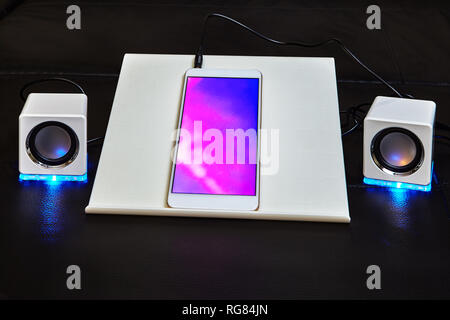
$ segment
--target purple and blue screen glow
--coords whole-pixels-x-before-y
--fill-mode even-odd
[[[257,167],[255,162],[249,161],[250,157],[256,158],[257,152],[257,143],[250,143],[247,137],[245,141],[245,163],[240,163],[236,160],[230,164],[226,157],[226,130],[230,129],[246,131],[251,128],[257,135],[258,120],[259,78],[223,78],[201,77],[188,77],[186,86],[183,112],[181,126],[181,131],[185,130],[193,138],[185,140],[181,134],[179,144],[172,188],[172,193],[201,194],[239,195],[251,196],[256,194],[256,181]],[[217,150],[211,153],[215,157],[222,159],[222,164],[217,161],[213,163],[195,162],[195,155],[202,154],[211,142],[219,142],[215,136],[205,140],[205,132],[210,129],[222,135],[222,157],[218,156]],[[233,157],[237,159],[237,141],[234,140]],[[195,132],[199,133],[199,124],[201,120],[201,135],[196,136]],[[186,161],[187,157],[193,161]],[[185,159],[180,163],[180,158]]]

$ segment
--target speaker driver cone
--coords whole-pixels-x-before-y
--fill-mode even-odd
[[[56,167],[65,166],[71,163],[75,159],[78,152],[78,140],[76,135],[70,127],[63,123],[55,121],[47,121],[35,126],[30,132],[27,139],[27,152],[31,159],[35,162],[46,167]]]
[[[401,128],[389,128],[381,131],[376,135],[372,141],[371,149],[372,153],[372,158],[379,168],[388,173],[396,175],[409,175],[416,171],[422,164],[424,151],[421,141],[415,134],[408,130]]]

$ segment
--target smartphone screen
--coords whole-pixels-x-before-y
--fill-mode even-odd
[[[257,188],[257,170],[259,83],[259,78],[198,77],[187,77],[186,83],[178,145],[172,185],[172,193],[228,195],[238,195],[255,196]]]

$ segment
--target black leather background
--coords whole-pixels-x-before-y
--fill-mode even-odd
[[[435,142],[435,182],[430,193],[395,191],[362,185],[362,131],[343,138],[350,211],[352,222],[348,225],[316,223],[123,216],[86,216],[83,209],[87,205],[102,144],[89,146],[89,183],[54,186],[38,183],[19,183],[17,167],[18,116],[23,105],[18,94],[22,85],[31,80],[53,75],[62,75],[78,82],[84,87],[89,98],[89,137],[98,137],[105,133],[123,54],[127,52],[150,53],[194,53],[199,40],[202,18],[206,12],[218,11],[243,20],[275,38],[314,41],[338,36],[368,64],[403,91],[437,103],[437,119],[450,124],[450,10],[448,5],[434,2],[378,2],[382,11],[382,30],[370,31],[365,26],[367,3],[354,1],[339,4],[329,1],[184,1],[155,2],[133,1],[78,1],[82,11],[82,30],[67,31],[65,7],[73,2],[45,0],[39,1],[0,1],[0,106],[2,113],[0,131],[0,298],[71,298],[233,299],[266,298],[270,299],[361,298],[377,299],[406,298],[450,298],[449,255],[450,143]],[[211,21],[207,42],[207,54],[336,56],[339,101],[341,109],[374,99],[378,95],[390,94],[336,47],[330,46],[319,49],[281,48],[265,43],[222,21]],[[78,264],[82,271],[82,291],[69,291],[66,287],[66,266]],[[366,288],[366,267],[372,264],[380,265],[382,272],[382,290],[371,291]],[[49,83],[36,86],[35,91],[70,91],[64,84]]]

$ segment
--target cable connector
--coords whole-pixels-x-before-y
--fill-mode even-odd
[[[203,55],[200,50],[198,51],[197,52],[195,56],[194,64],[194,68],[202,68],[203,60]]]

